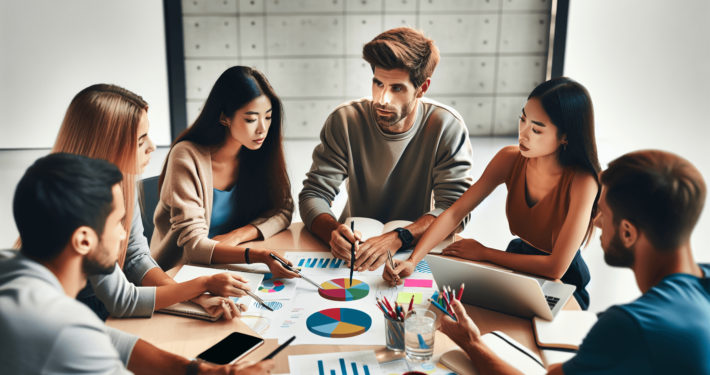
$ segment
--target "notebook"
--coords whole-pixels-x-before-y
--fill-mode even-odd
[[[173,279],[179,283],[191,280],[201,276],[208,276],[225,272],[237,274],[247,279],[252,290],[253,291],[257,290],[263,279],[263,274],[239,272],[212,268],[184,265]],[[214,322],[220,318],[222,314],[221,312],[214,316],[211,315],[199,305],[189,301],[184,301],[156,311],[157,312],[210,321]],[[249,306],[252,300],[248,295],[240,298],[232,297],[235,302]]]
[[[597,317],[594,313],[586,311],[563,311],[558,312],[553,321],[547,321],[534,316],[533,321],[533,325],[537,344],[541,347],[546,348],[571,349],[577,350],[592,327],[597,321]]]
[[[351,221],[355,221],[355,230],[361,232],[363,242],[369,239],[392,231],[397,228],[403,228],[414,223],[410,221],[396,220],[384,224],[377,220],[368,218],[356,217],[350,217],[345,220],[344,224],[349,227]],[[441,254],[444,248],[445,248],[454,242],[453,233],[428,253],[433,254]]]
[[[525,375],[540,375],[548,373],[540,357],[518,342],[498,330],[484,335],[481,338],[491,350],[499,356],[499,357]],[[443,354],[440,359],[440,363],[460,375],[477,375],[479,374],[474,365],[465,352],[459,349],[454,349]]]

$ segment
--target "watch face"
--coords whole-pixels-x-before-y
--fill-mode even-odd
[[[411,243],[413,240],[413,236],[409,230],[405,229],[399,231],[400,236],[403,241],[407,244]]]

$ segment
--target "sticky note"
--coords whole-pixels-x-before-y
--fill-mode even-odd
[[[404,287],[415,287],[428,288],[432,288],[433,282],[433,280],[429,279],[405,279]]]
[[[414,304],[421,304],[422,302],[423,297],[422,293],[417,293],[399,292],[398,295],[397,299],[397,303],[403,304],[407,306],[407,308],[412,298],[413,295],[414,297]]]

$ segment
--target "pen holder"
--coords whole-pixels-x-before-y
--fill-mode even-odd
[[[404,336],[404,322],[398,321],[386,316],[385,317],[386,349],[394,351],[404,351],[405,347]]]

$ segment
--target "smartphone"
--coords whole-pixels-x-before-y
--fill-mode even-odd
[[[234,332],[210,348],[198,355],[197,358],[214,364],[221,365],[232,364],[246,355],[264,343],[264,339],[244,334],[238,332]]]

